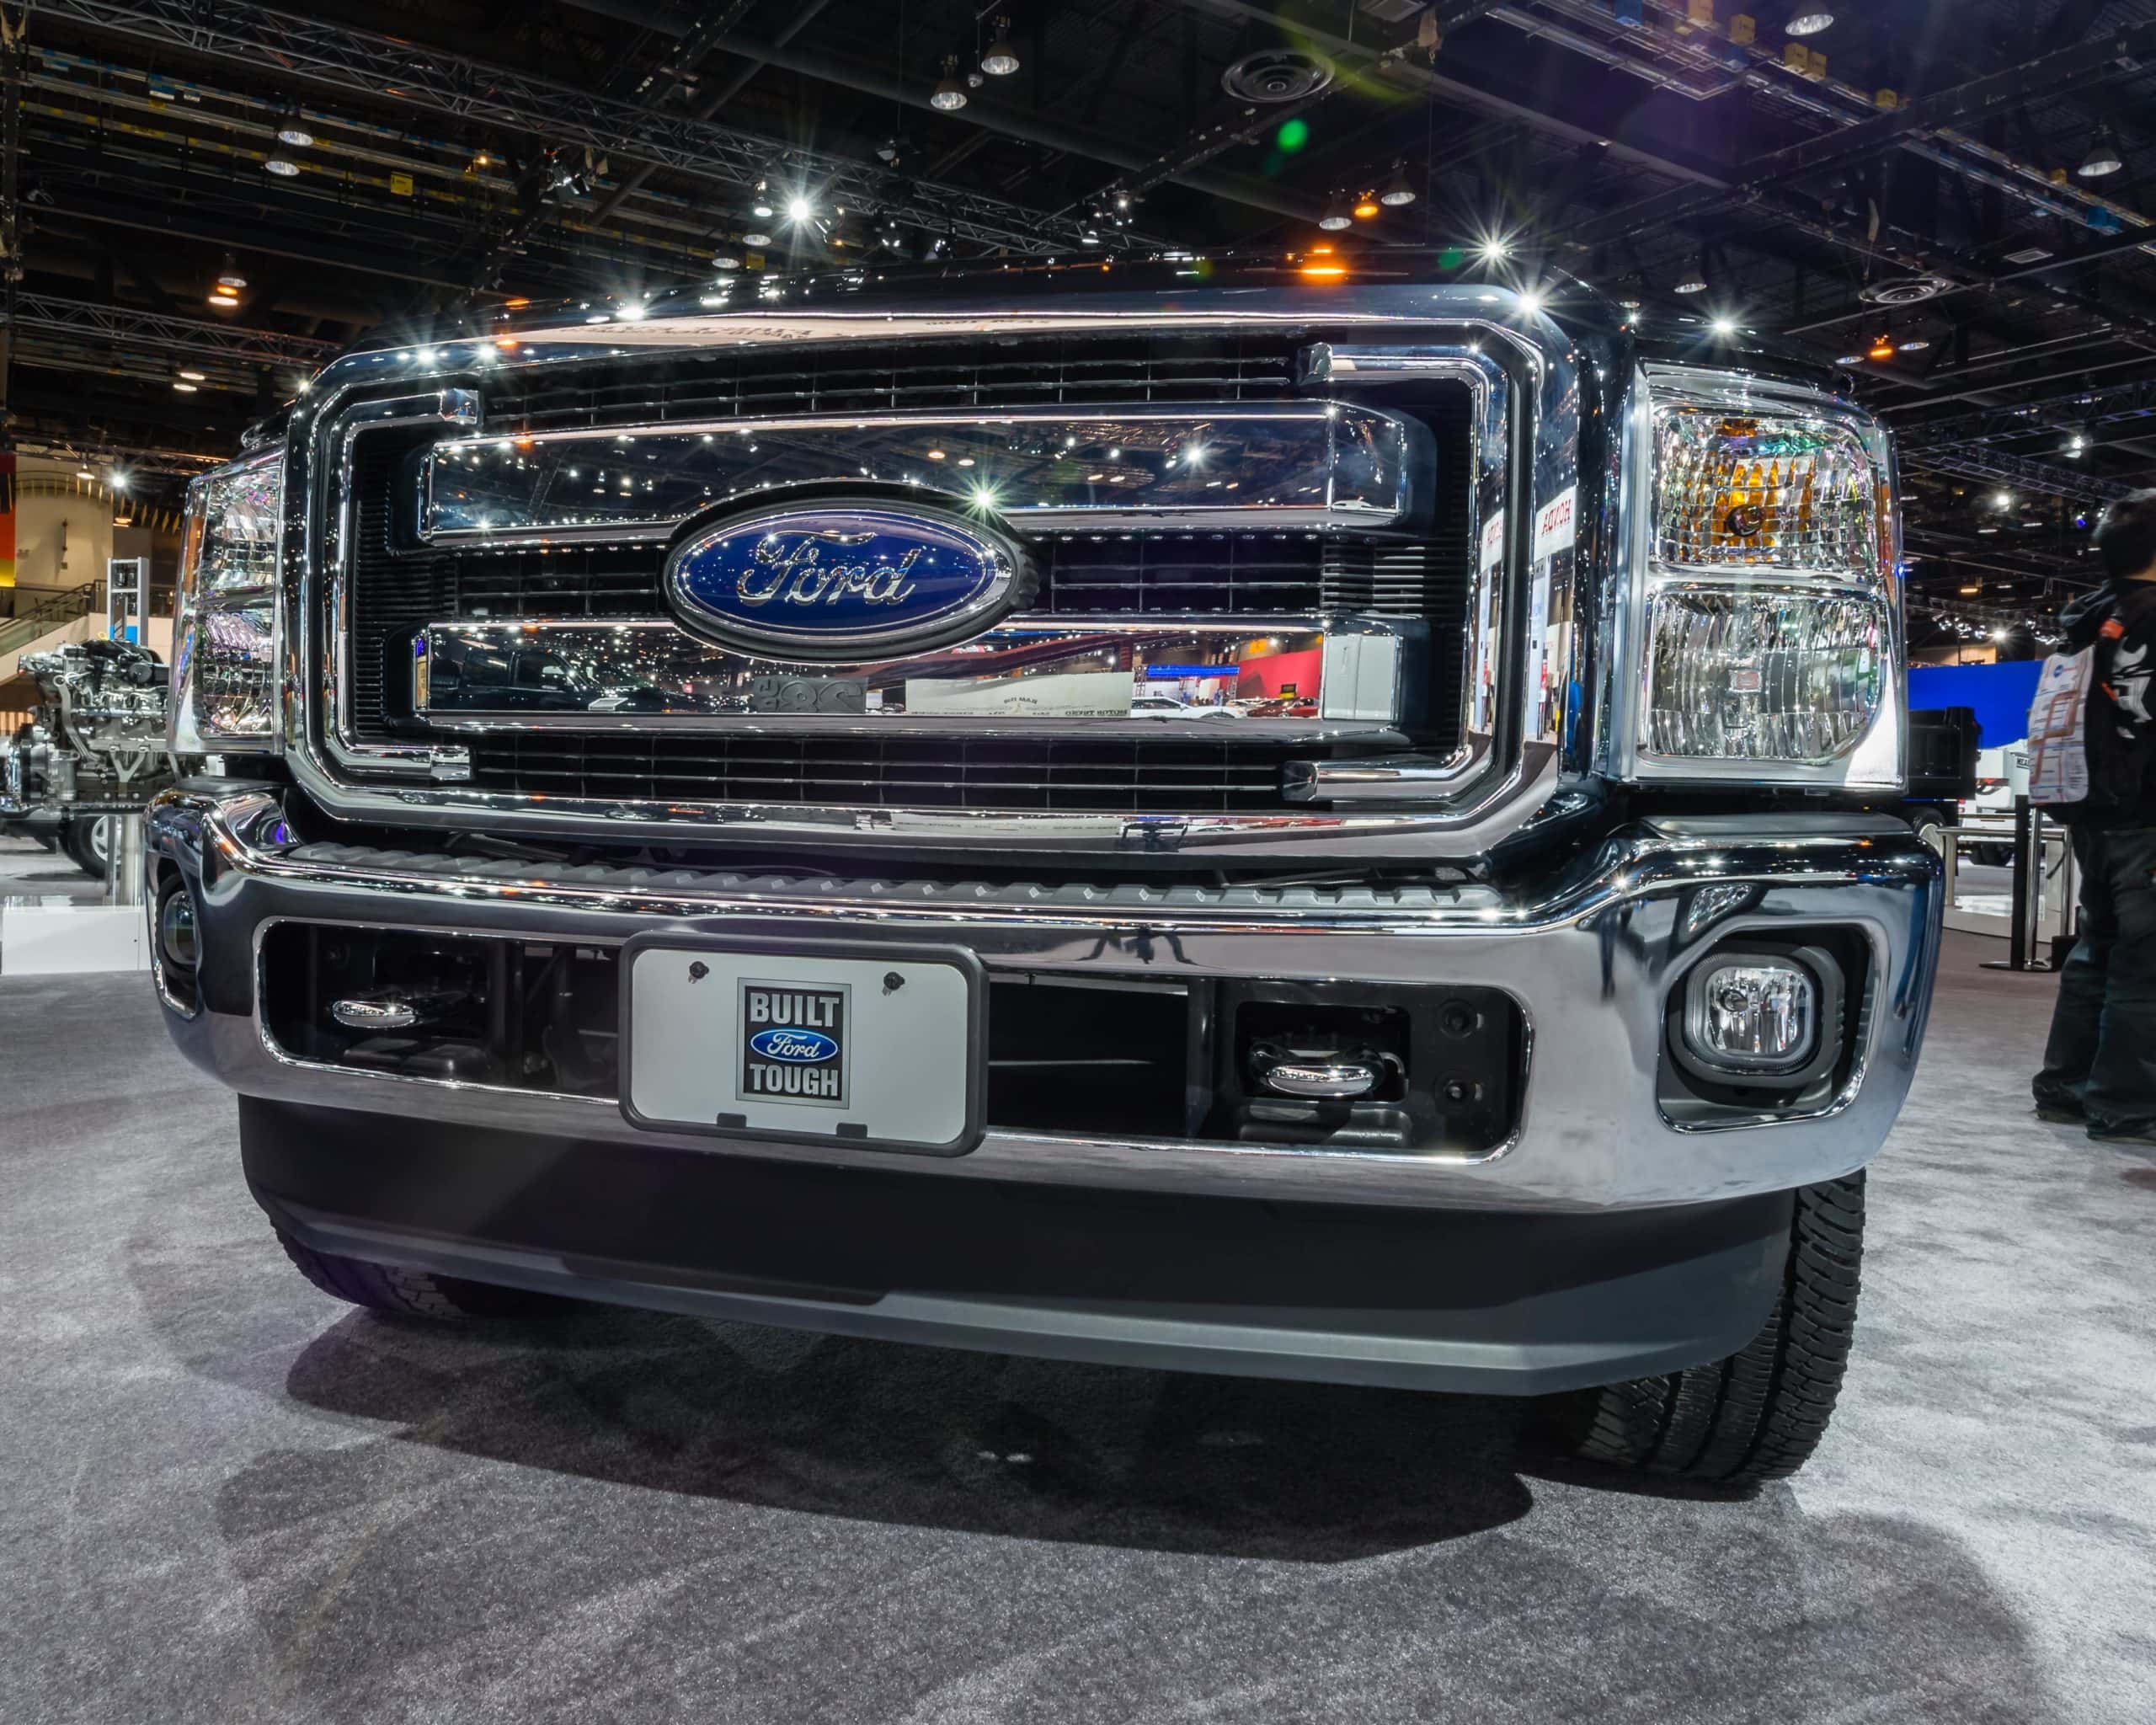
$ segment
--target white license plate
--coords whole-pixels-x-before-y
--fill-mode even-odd
[[[977,959],[958,948],[832,948],[797,943],[781,947],[642,937],[623,949],[622,1109],[638,1125],[746,1138],[825,1140],[839,1145],[955,1155],[970,1148],[980,1135],[984,985]]]

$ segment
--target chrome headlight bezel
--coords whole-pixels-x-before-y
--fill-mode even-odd
[[[280,590],[283,570],[285,454],[281,447],[232,462],[195,479],[189,486],[176,605],[169,735],[173,753],[186,755],[277,751],[281,746],[280,670],[281,650]]]
[[[1650,362],[1638,371],[1623,429],[1627,561],[1635,574],[1605,618],[1604,649],[1613,671],[1602,762],[1612,777],[1627,782],[1742,784],[1869,791],[1896,791],[1905,782],[1904,638],[1899,577],[1899,528],[1891,441],[1876,419],[1821,389],[1732,371]],[[1686,606],[1704,616],[1733,615],[1732,632],[1773,648],[1748,663],[1731,660],[1726,687],[1690,692],[1696,713],[1737,712],[1744,697],[1781,694],[1785,706],[1756,722],[1698,727],[1723,753],[1670,747],[1673,710],[1657,683],[1657,638]],[[1714,462],[1698,455],[1726,431],[1728,449],[1750,448],[1764,461]],[[1702,481],[1694,458],[1705,462],[1710,494],[1671,497],[1671,485]],[[1817,707],[1787,704],[1799,690],[1824,702]]]

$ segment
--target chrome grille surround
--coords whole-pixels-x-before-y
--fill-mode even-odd
[[[292,565],[302,570],[286,636],[286,752],[297,782],[334,815],[410,825],[468,826],[685,843],[708,836],[836,843],[1103,852],[1231,849],[1238,857],[1473,856],[1518,827],[1548,801],[1570,713],[1527,689],[1520,671],[1531,638],[1540,652],[1570,652],[1573,563],[1568,545],[1529,581],[1534,517],[1577,486],[1578,359],[1561,330],[1513,296],[1486,289],[1374,287],[1339,294],[1293,289],[1254,291],[1205,307],[1203,295],[1106,295],[1081,307],[979,305],[915,310],[657,317],[632,331],[536,330],[507,351],[485,340],[350,355],[325,371],[290,420],[286,532]],[[712,343],[893,341],[955,333],[1000,340],[1100,333],[1230,330],[1279,335],[1284,346],[1346,330],[1372,351],[1405,356],[1396,375],[1454,377],[1477,393],[1475,499],[1496,553],[1479,573],[1470,653],[1486,679],[1480,722],[1454,756],[1388,758],[1348,807],[1221,815],[1038,814],[624,799],[547,803],[456,784],[470,764],[461,745],[360,738],[351,729],[350,668],[340,652],[349,620],[350,482],[353,443],[361,428],[425,421],[491,433],[478,411],[488,377],[609,355],[663,348],[687,358]],[[376,397],[384,384],[418,385]]]

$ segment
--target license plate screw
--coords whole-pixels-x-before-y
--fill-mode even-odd
[[[708,965],[702,961],[692,961],[687,974],[691,983],[702,981],[710,974]]]
[[[904,986],[905,980],[901,974],[894,971],[887,973],[883,980],[883,991],[885,996],[894,992]]]

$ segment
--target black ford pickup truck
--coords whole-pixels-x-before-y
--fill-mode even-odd
[[[556,1294],[873,1337],[1176,1368],[1563,1398],[1581,1448],[1610,1461],[1738,1485],[1794,1470],[1822,1434],[1851,1342],[1867,1164],[1893,1124],[1920,1051],[1937,949],[1938,862],[1900,817],[1907,727],[1892,452],[1881,428],[1828,384],[1697,327],[1647,339],[1583,290],[1544,296],[1384,257],[1350,264],[1270,259],[741,280],[643,302],[599,302],[352,351],[192,494],[173,705],[174,750],[216,764],[157,799],[146,847],[159,994],[179,1046],[237,1092],[245,1176],[297,1265],[327,1290],[392,1313],[479,1316]]]

